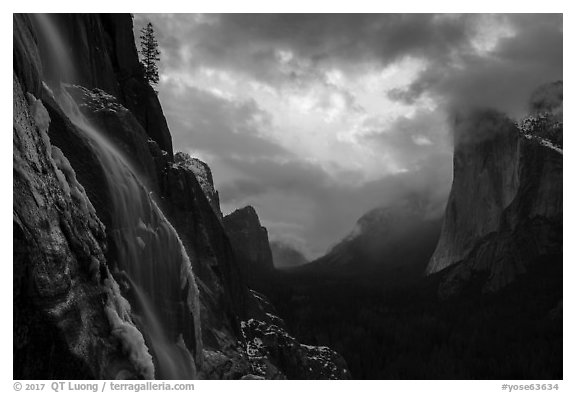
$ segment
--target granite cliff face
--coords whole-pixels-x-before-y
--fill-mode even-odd
[[[550,135],[558,135],[561,142],[562,124],[546,115],[526,119],[518,126],[504,116],[492,111],[479,111],[457,121],[455,133],[454,178],[439,242],[427,268],[429,275],[450,268],[439,292],[445,296],[461,291],[471,279],[482,276],[482,291],[495,291],[509,284],[526,271],[537,261],[553,264],[562,253],[562,147],[550,139]]]
[[[144,80],[136,52],[130,15],[87,14],[46,16],[14,14],[14,206],[14,377],[18,379],[120,378],[239,378],[250,375],[254,369],[241,321],[256,320],[272,329],[280,319],[263,308],[257,295],[248,290],[231,243],[223,227],[217,194],[208,165],[182,154],[173,155],[170,135],[156,94]],[[299,361],[306,361],[306,352],[298,352]],[[278,354],[289,349],[277,347]]]
[[[251,205],[237,210],[228,215],[223,218],[223,224],[240,264],[243,273],[249,285],[253,285],[257,283],[262,276],[274,270],[273,260],[266,228],[261,225],[259,218],[255,210]]]
[[[163,209],[181,236],[185,248],[190,256],[199,287],[203,341],[205,348],[213,362],[207,366],[214,364],[215,359],[228,359],[223,363],[230,363],[230,358],[239,359],[244,356],[239,343],[240,331],[240,321],[246,318],[247,303],[251,300],[243,280],[228,238],[194,171],[188,166],[166,160],[164,168],[160,168],[160,176],[161,202]],[[207,374],[214,378],[239,378],[242,371],[234,369],[221,373],[217,370],[206,370]]]
[[[177,152],[174,156],[174,164],[180,166],[193,173],[215,214],[219,219],[221,221],[223,217],[221,211],[218,191],[215,190],[212,174],[208,165],[204,162],[185,153]]]

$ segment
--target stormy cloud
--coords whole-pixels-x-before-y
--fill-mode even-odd
[[[299,245],[308,258],[318,256],[348,232],[360,216],[371,209],[415,193],[424,195],[441,215],[452,177],[452,148],[451,125],[454,112],[463,108],[492,107],[518,118],[527,111],[530,94],[541,84],[562,79],[562,15],[464,15],[392,14],[276,15],[258,14],[200,15],[136,14],[135,32],[150,20],[155,25],[161,52],[159,95],[174,139],[175,150],[185,151],[206,161],[211,167],[225,213],[248,204],[255,206],[271,237]]]

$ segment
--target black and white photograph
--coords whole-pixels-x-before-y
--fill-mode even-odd
[[[142,380],[181,381],[176,390],[208,390],[211,385],[187,384],[185,380],[465,380],[497,380],[488,391],[565,390],[564,318],[563,191],[563,13],[329,13],[319,13],[13,13],[12,379],[6,390],[80,391],[81,381]],[[125,389],[158,390],[151,385],[109,385],[97,391]],[[39,381],[77,381],[58,389],[23,382]],[[234,386],[277,386],[236,381]],[[323,389],[302,384],[305,391]]]

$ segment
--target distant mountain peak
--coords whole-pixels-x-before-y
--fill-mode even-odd
[[[299,266],[303,265],[309,262],[302,252],[292,245],[282,241],[277,240],[275,241],[271,241],[270,245],[273,257],[274,265],[277,268],[287,268]]]
[[[350,270],[356,274],[362,274],[376,270],[385,270],[400,267],[408,267],[415,266],[423,271],[424,267],[432,253],[437,240],[441,225],[439,217],[432,217],[430,213],[432,204],[425,198],[420,198],[416,196],[409,196],[390,205],[374,208],[359,218],[351,232],[330,250],[326,255],[311,263],[311,269],[318,269],[329,274],[343,274]]]

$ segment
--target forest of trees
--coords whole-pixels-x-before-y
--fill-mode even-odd
[[[307,280],[300,277],[280,276],[275,291],[268,291],[292,333],[303,343],[329,346],[344,355],[354,379],[562,379],[562,313],[553,313],[554,308],[561,308],[562,286],[562,256],[554,260],[539,264],[539,268],[513,285],[494,295],[470,292],[449,300],[441,301],[437,299],[437,277],[419,280],[407,280],[392,287],[383,279],[349,281],[337,280]]]

